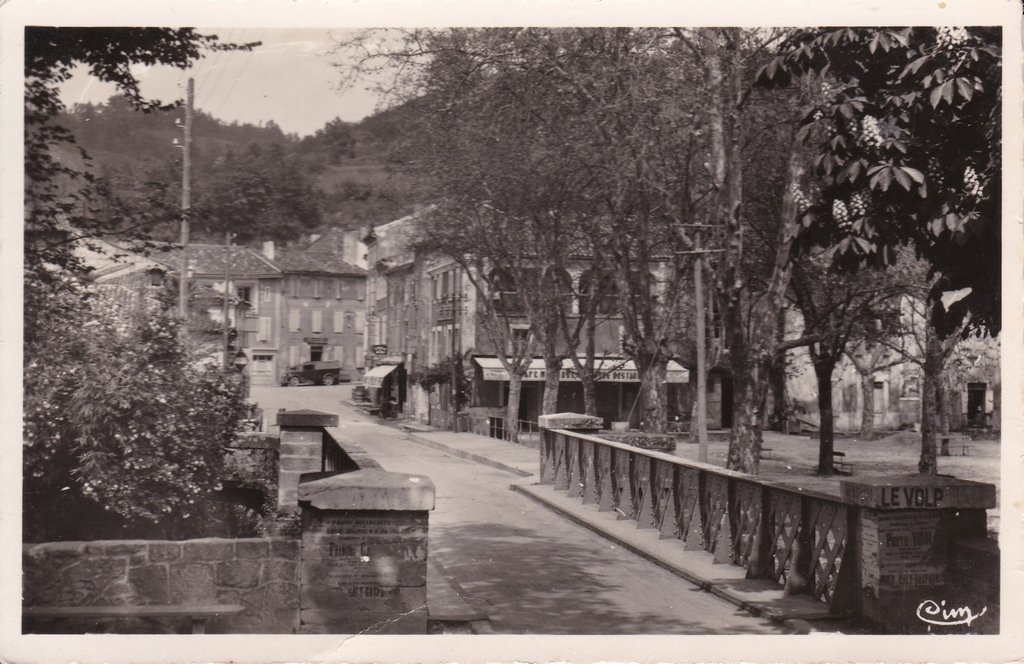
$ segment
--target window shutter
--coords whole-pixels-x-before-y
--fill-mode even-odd
[[[319,298],[321,295],[321,283],[320,279],[312,279],[312,292],[314,298]]]
[[[288,353],[288,365],[296,365],[299,363],[299,359],[298,346],[294,345],[289,346]]]
[[[365,312],[360,310],[355,312],[355,333],[365,333]]]
[[[322,328],[322,312],[319,310],[315,310],[311,312],[312,314],[312,333],[320,333]]]
[[[344,313],[340,311],[333,311],[333,332],[341,334],[344,330]]]
[[[271,317],[261,317],[259,320],[259,341],[271,341]]]
[[[300,327],[300,321],[301,311],[296,310],[289,312],[289,330],[294,332],[295,331],[299,331]]]

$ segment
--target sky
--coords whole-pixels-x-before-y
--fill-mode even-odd
[[[223,121],[256,124],[272,120],[286,133],[310,135],[336,117],[353,122],[373,113],[378,103],[377,96],[366,90],[368,83],[358,83],[343,92],[339,88],[342,73],[331,64],[339,58],[330,54],[334,41],[350,35],[352,31],[317,29],[227,29],[202,29],[205,34],[216,34],[221,41],[239,43],[261,41],[263,45],[250,52],[223,52],[209,53],[189,70],[139,65],[133,68],[145,95],[166,101],[185,97],[188,77],[195,78],[195,107]],[[76,103],[103,103],[114,93],[113,85],[101,83],[80,67],[62,89],[62,101],[69,107]]]

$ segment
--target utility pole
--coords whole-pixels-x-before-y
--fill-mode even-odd
[[[706,383],[706,320],[703,284],[703,255],[713,253],[721,253],[722,250],[702,249],[702,239],[703,229],[715,227],[707,224],[682,224],[682,226],[695,229],[693,251],[675,252],[679,255],[694,255],[694,298],[696,325],[696,353],[697,371],[695,391],[696,401],[695,425],[698,445],[698,462],[708,463],[708,457]]]
[[[696,319],[696,357],[697,365],[696,390],[696,424],[698,448],[698,461],[705,464],[709,460],[706,415],[706,339],[703,282],[703,263],[702,254],[697,252],[694,263],[694,280]],[[701,248],[701,234],[698,229],[695,244],[695,250],[699,252]]]
[[[223,360],[223,368],[226,372],[232,368],[231,361],[229,357],[229,301],[231,270],[231,246],[232,234],[228,231],[225,235],[225,266],[223,300],[223,349],[224,353]]]
[[[191,199],[191,155],[192,133],[194,90],[194,79],[190,77],[187,83],[187,92],[185,110],[184,139],[182,167],[181,232],[181,252],[179,278],[179,313],[182,323],[182,332],[184,336],[188,310],[188,252]]]
[[[457,414],[458,410],[457,399],[457,373],[460,363],[459,358],[460,352],[457,346],[458,336],[458,327],[461,296],[457,293],[456,284],[457,271],[452,271],[452,290],[450,298],[452,325],[450,361],[451,366],[450,385],[450,402],[452,431],[455,431],[457,426]]]

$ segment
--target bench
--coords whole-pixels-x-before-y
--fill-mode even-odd
[[[774,448],[766,447],[762,447],[760,450],[760,459],[771,459],[771,454]]]
[[[853,464],[849,462],[845,461],[845,453],[840,451],[833,451],[832,455],[833,457],[833,469],[835,473],[843,475],[853,475]]]
[[[24,607],[22,613],[24,619],[101,619],[134,618],[152,619],[161,618],[188,618],[192,634],[204,634],[207,620],[214,617],[239,615],[244,610],[244,606],[236,604],[224,604],[222,605],[175,605],[69,606]]]
[[[947,446],[950,448],[958,447],[962,450],[960,456],[969,456],[971,445],[973,441],[971,437],[966,435],[950,435],[940,435],[940,446]]]

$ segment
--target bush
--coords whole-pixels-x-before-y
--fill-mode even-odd
[[[66,315],[48,320],[26,345],[25,362],[24,461],[25,539],[66,539],[93,528],[96,536],[194,535],[211,513],[208,500],[220,487],[224,447],[233,438],[244,401],[238,380],[211,367],[190,363],[178,339],[178,323],[156,304],[127,310],[90,292],[72,278],[67,278],[33,297],[35,303]]]

